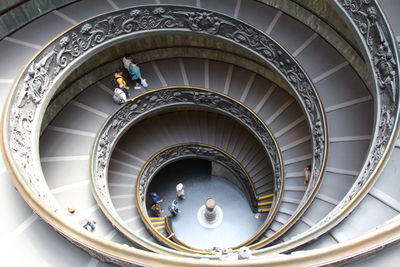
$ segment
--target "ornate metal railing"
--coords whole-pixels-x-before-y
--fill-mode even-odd
[[[279,205],[283,189],[283,163],[281,154],[276,141],[268,128],[257,115],[234,99],[211,90],[192,87],[171,87],[169,88],[152,90],[134,98],[110,116],[98,134],[95,143],[92,155],[92,176],[91,183],[95,197],[103,211],[117,228],[123,228],[121,233],[128,233],[127,237],[144,246],[148,245],[130,231],[114,209],[108,189],[107,182],[108,164],[112,152],[118,141],[127,130],[136,122],[155,112],[173,107],[200,107],[227,115],[240,123],[249,130],[260,143],[268,156],[273,170],[275,187],[274,192],[275,196],[271,211],[264,224],[260,229],[259,235],[263,233],[271,222]],[[138,211],[148,228],[163,241],[172,247],[184,251],[188,250],[166,240],[156,232],[152,231],[151,223],[146,220],[145,209],[144,205],[147,187],[151,177],[158,163],[162,163],[164,157],[157,160],[152,158],[138,176],[136,199],[138,204],[143,206]],[[253,196],[255,201],[256,196],[254,188],[252,188]],[[165,154],[175,151],[168,149]],[[257,238],[252,236],[251,240]]]
[[[35,56],[20,74],[14,86],[6,106],[3,124],[4,141],[3,146],[8,164],[21,193],[39,215],[65,236],[74,235],[73,241],[80,246],[84,246],[77,233],[57,216],[48,216],[52,212],[57,212],[59,207],[49,190],[41,170],[38,152],[38,143],[41,120],[49,102],[59,86],[72,71],[86,59],[98,51],[115,43],[130,39],[135,35],[149,31],[171,31],[211,36],[235,44],[254,53],[268,66],[279,74],[289,85],[304,110],[311,129],[313,148],[313,169],[303,206],[307,205],[319,186],[325,166],[327,141],[326,125],[321,103],[309,78],[293,58],[275,41],[263,33],[244,23],[220,14],[201,9],[171,6],[160,7],[156,6],[148,6],[116,11],[91,19],[72,28],[55,39]],[[99,247],[97,256],[105,250]],[[113,253],[109,249],[108,256]],[[87,242],[92,239],[86,237]],[[93,248],[95,243],[90,242]],[[114,246],[108,246],[111,250]]]
[[[329,230],[342,221],[356,206],[368,192],[378,177],[391,150],[393,149],[395,140],[398,133],[399,107],[399,61],[396,40],[390,30],[390,28],[377,2],[372,0],[359,1],[351,0],[342,0],[336,1],[330,0],[332,6],[334,6],[346,17],[347,21],[355,31],[359,39],[364,45],[364,51],[368,56],[368,62],[374,76],[375,82],[375,109],[376,123],[370,148],[363,167],[353,186],[342,200],[329,214],[308,230],[293,237],[290,241],[257,251],[257,254],[285,251],[289,250],[316,238]],[[393,221],[400,227],[399,220]]]

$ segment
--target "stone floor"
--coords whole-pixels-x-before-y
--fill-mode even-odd
[[[210,162],[196,159],[184,160],[169,165],[159,172],[150,184],[148,192],[157,192],[164,201],[161,205],[165,212],[161,215],[170,215],[168,207],[175,198],[176,200],[175,188],[176,184],[183,183],[185,187],[186,200],[179,200],[179,207],[181,211],[177,216],[172,219],[172,225],[175,233],[178,238],[189,246],[201,249],[210,249],[214,247],[226,248],[238,245],[245,241],[257,231],[265,219],[265,214],[258,219],[256,219],[247,200],[243,194],[234,184],[223,178],[210,176],[211,166]],[[218,206],[223,210],[223,222],[216,228],[212,229],[203,227],[199,222],[197,218],[197,213],[199,209],[209,197],[215,198]]]

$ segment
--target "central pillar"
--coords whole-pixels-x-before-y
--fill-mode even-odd
[[[216,217],[217,214],[215,209],[216,205],[216,200],[213,198],[208,198],[205,203],[206,210],[205,211],[204,215],[207,221],[210,222],[214,221]]]
[[[197,213],[197,217],[198,221],[203,227],[210,228],[215,228],[219,226],[222,222],[223,218],[223,214],[222,210],[218,205],[217,207],[217,202],[215,198],[208,198],[205,202],[205,204],[200,207]]]

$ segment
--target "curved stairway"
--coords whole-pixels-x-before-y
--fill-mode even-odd
[[[87,89],[67,105],[43,132],[40,144],[42,167],[49,185],[56,198],[65,209],[70,206],[81,206],[85,209],[95,208],[94,201],[91,197],[83,201],[74,197],[79,194],[82,198],[89,193],[89,159],[95,135],[110,113],[118,107],[111,100],[111,91],[107,86],[109,78],[106,78]],[[200,131],[195,141],[216,146],[235,156],[248,170],[251,176],[256,183],[256,189],[259,196],[270,194],[273,184],[264,182],[271,174],[267,159],[258,146],[250,145],[245,142],[250,139],[247,133],[237,126],[209,121],[214,125],[223,125],[223,129],[214,129],[215,133],[224,136],[217,139],[207,125],[208,120],[204,118],[194,127],[186,127],[180,126],[179,132],[170,125],[161,124],[162,128],[147,140],[145,127],[146,123],[140,130],[141,136],[133,138],[139,143],[125,144],[117,147],[110,164],[110,184],[116,184],[113,180],[114,175],[126,177],[128,171],[132,172],[129,177],[138,173],[143,164],[150,156],[163,148],[173,144],[187,142],[195,133],[189,134],[188,129]],[[220,62],[195,59],[170,59],[142,64],[141,69],[150,83],[148,89],[178,85],[182,84],[182,69],[176,66],[183,66],[189,86],[201,86],[200,82],[204,76],[204,72],[198,71],[200,65],[208,64],[210,68],[209,85],[211,89],[225,82],[231,76],[217,70],[235,69],[235,77],[244,77],[255,80],[254,84],[260,97],[273,86],[269,81],[258,76],[254,77],[250,72],[232,65]],[[279,105],[263,114],[273,114],[269,118],[275,114],[275,125],[286,125],[291,123],[293,119],[300,110],[297,103],[286,93],[282,90],[276,89],[271,96],[271,101],[284,101],[294,107],[287,110],[282,110]],[[289,128],[292,136],[279,143],[283,146],[298,142],[294,138],[300,136],[308,140],[308,128],[301,124]],[[298,155],[310,154],[310,146],[307,142],[302,146],[287,150],[284,155],[284,160],[291,162],[296,162]],[[130,224],[135,214],[126,217],[126,213],[135,213],[135,209],[122,207],[120,203],[116,207],[124,212],[123,218],[127,219]],[[133,206],[133,194],[130,199],[111,195],[114,200],[130,204],[126,207]],[[148,235],[141,225],[134,231],[143,233],[147,239]],[[74,173],[64,172],[60,175],[66,178],[60,178],[59,168],[66,168]],[[130,90],[131,97],[140,93],[144,90]],[[92,216],[97,219],[103,218],[100,210],[96,210],[97,214]],[[138,154],[126,156],[134,147]],[[295,201],[299,202],[302,196],[300,193]],[[60,184],[55,181],[63,181],[68,184]],[[126,170],[115,169],[116,165]],[[263,105],[268,105],[269,101],[263,101]],[[299,166],[297,170],[301,172],[303,167]],[[64,189],[65,199],[61,196]],[[66,196],[69,189],[70,197]],[[102,225],[103,219],[97,224]],[[77,179],[70,179],[71,175]],[[160,136],[161,132],[166,135]],[[133,189],[129,187],[125,190]]]
[[[118,143],[112,155],[108,173],[108,184],[112,203],[119,215],[135,234],[139,233],[147,238],[151,237],[146,232],[135,205],[135,186],[138,174],[145,162],[154,155],[167,147],[187,143],[195,143],[206,144],[226,152],[238,161],[250,175],[256,188],[256,194],[260,196],[273,193],[273,181],[271,165],[265,152],[259,150],[260,144],[249,132],[236,122],[222,115],[200,111],[182,111],[159,115],[139,123],[126,132],[123,137]],[[265,215],[258,220],[265,220]]]
[[[369,144],[373,120],[373,102],[369,92],[348,63],[319,36],[294,19],[270,7],[251,1],[236,1],[236,5],[222,1],[202,1],[154,1],[158,4],[169,3],[191,5],[200,4],[201,7],[221,12],[243,20],[270,34],[292,53],[311,77],[322,100],[327,116],[329,135],[329,150],[326,174],[318,194],[306,212],[290,231],[281,238],[282,242],[310,228],[335,207],[352,185],[362,166]],[[142,69],[153,88],[175,85],[191,85],[214,89],[227,94],[243,102],[258,113],[274,132],[284,156],[286,177],[283,203],[267,235],[271,235],[287,222],[302,199],[305,189],[302,170],[311,160],[311,147],[309,133],[304,117],[298,104],[286,93],[262,78],[238,67],[224,63],[199,59],[169,59],[144,64]],[[42,167],[52,192],[63,207],[78,205],[97,220],[99,226],[96,234],[120,243],[128,243],[106,220],[91,197],[88,180],[89,156],[94,137],[107,116],[115,110],[107,90],[107,79],[90,87],[65,107],[42,135],[40,145]],[[5,59],[0,64],[1,69],[0,88],[4,98],[19,69],[32,54],[55,35],[78,21],[118,8],[128,7],[133,1],[81,1],[43,16],[0,42]],[[327,246],[344,241],[371,230],[398,214],[398,190],[393,186],[396,172],[395,164],[398,147],[396,147],[381,177],[361,204],[346,220],[314,242],[301,248],[310,249]],[[5,200],[16,212],[3,228],[7,240],[12,240],[10,248],[29,237],[38,238],[33,232],[42,231],[53,244],[41,243],[40,252],[31,252],[22,262],[44,257],[46,262],[53,266],[70,265],[100,264],[52,232],[31,211],[15,192],[5,189]],[[43,254],[57,246],[74,257],[61,264],[56,256]],[[2,179],[6,189],[11,187],[9,179]],[[294,34],[286,29],[297,29]],[[6,170],[2,168],[3,176],[7,176]],[[370,217],[379,210],[379,216]],[[182,72],[182,65],[186,73],[186,78]],[[9,68],[9,62],[13,64],[14,68]],[[360,219],[364,222],[361,228]]]

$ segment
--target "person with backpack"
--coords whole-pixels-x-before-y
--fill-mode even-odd
[[[141,76],[141,72],[139,67],[135,61],[130,57],[123,57],[122,61],[124,66],[128,71],[130,75],[131,80],[136,83],[134,89],[141,89],[141,84],[143,87],[147,87],[148,85],[145,79]]]
[[[116,104],[122,104],[126,102],[129,97],[128,91],[129,89],[124,78],[123,77],[123,69],[119,69],[113,74],[112,84],[114,91],[113,99]]]

